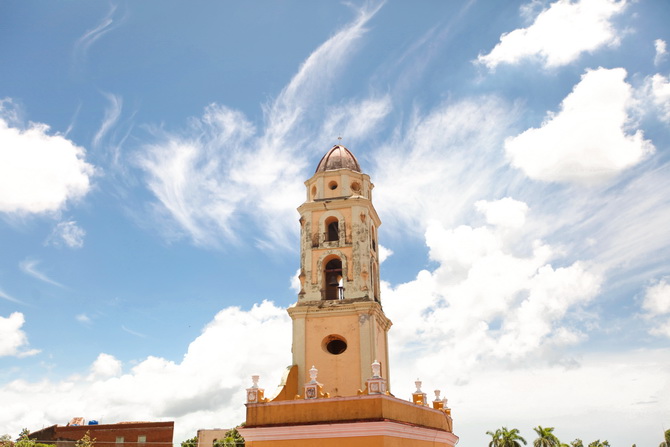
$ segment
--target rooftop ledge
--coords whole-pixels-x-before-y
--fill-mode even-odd
[[[451,417],[444,412],[425,406],[420,406],[408,401],[381,394],[383,395],[366,395],[307,400],[295,400],[275,401],[263,403],[247,403],[246,428],[292,425],[301,425],[380,421],[392,421],[400,423],[443,431],[451,433],[453,428]]]

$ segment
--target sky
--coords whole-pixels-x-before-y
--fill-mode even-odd
[[[291,362],[291,323],[285,309],[295,302],[299,249],[298,207],[305,198],[304,185],[324,153],[339,141],[352,151],[375,184],[373,201],[383,223],[379,231],[383,310],[394,323],[389,334],[391,392],[409,400],[417,377],[430,397],[437,388],[449,402],[460,447],[488,445],[486,431],[513,426],[531,444],[537,425],[553,427],[561,441],[607,439],[612,446],[658,445],[670,423],[670,3],[664,0],[452,1],[252,2],[159,0],[94,2],[79,0],[48,2],[5,0],[0,4],[0,431],[16,437],[23,426],[35,430],[79,416],[105,423],[139,420],[175,420],[175,444],[191,437],[201,428],[228,428],[244,421],[245,390],[255,373],[270,394]]]

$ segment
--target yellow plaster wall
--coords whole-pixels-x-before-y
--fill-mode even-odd
[[[350,314],[341,316],[331,315],[315,318],[307,318],[305,328],[305,338],[307,342],[305,346],[306,358],[305,370],[303,374],[303,383],[310,380],[308,371],[313,364],[319,371],[317,379],[323,386],[324,391],[329,393],[333,396],[355,395],[361,387],[362,379],[358,369],[354,366],[360,363],[360,336],[358,328],[358,314]],[[333,355],[326,351],[322,344],[323,339],[330,335],[339,335],[345,338],[347,343],[347,350],[339,355]]]

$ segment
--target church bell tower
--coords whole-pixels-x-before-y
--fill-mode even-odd
[[[335,145],[321,159],[313,176],[306,183],[306,200],[299,208],[301,229],[300,248],[300,279],[301,287],[297,303],[288,310],[293,322],[293,362],[298,368],[298,376],[301,381],[309,381],[309,369],[314,365],[320,371],[318,379],[327,386],[323,389],[333,396],[355,396],[359,389],[364,388],[372,362],[379,361],[382,375],[389,379],[387,336],[391,323],[382,310],[379,289],[379,262],[377,232],[381,222],[372,203],[373,186],[368,175],[363,173],[355,156],[345,146]]]

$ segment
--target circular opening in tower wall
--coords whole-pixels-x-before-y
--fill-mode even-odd
[[[347,347],[347,342],[343,337],[336,335],[330,335],[323,339],[322,345],[325,350],[331,354],[335,355],[339,355],[346,351]]]
[[[331,181],[328,185],[328,187],[332,190],[333,190],[337,189],[338,185],[337,182],[333,181]]]

